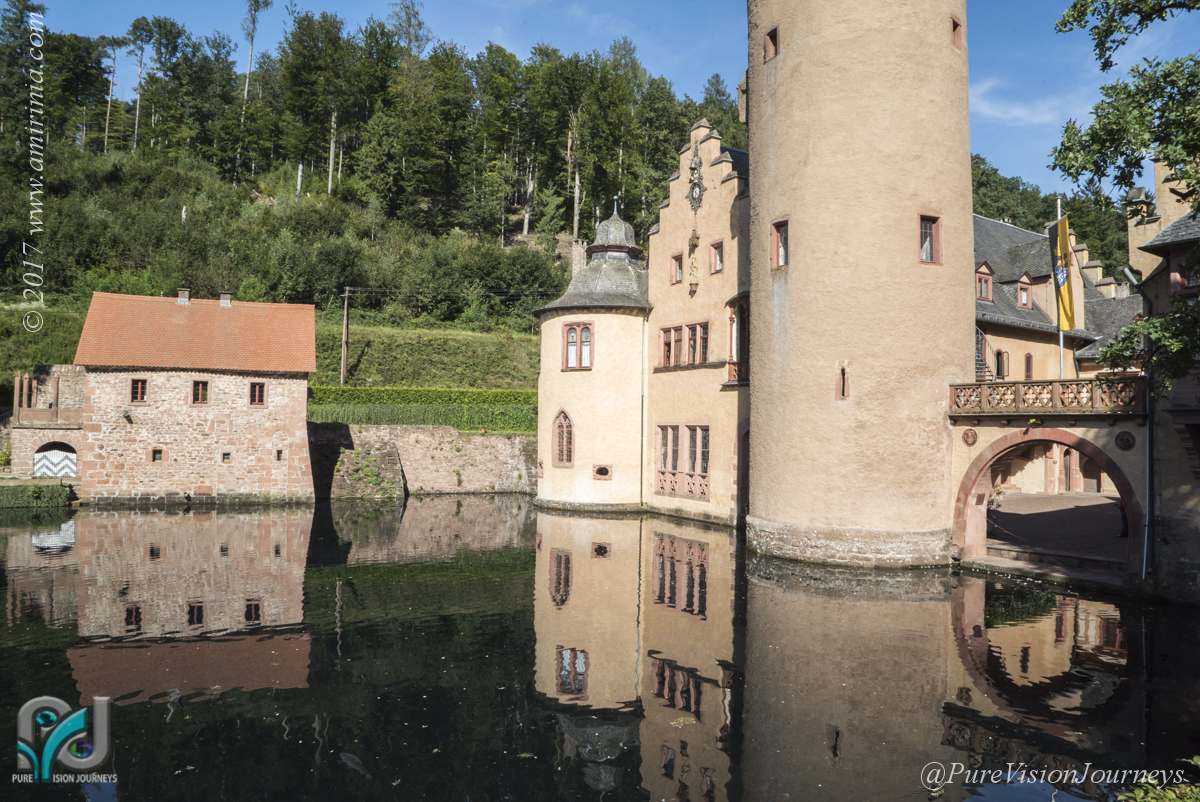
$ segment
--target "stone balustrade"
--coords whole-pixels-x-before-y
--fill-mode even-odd
[[[1137,375],[1117,375],[1090,379],[1007,382],[986,382],[950,385],[949,416],[954,417],[978,417],[983,416],[1004,417],[1023,416],[1034,417],[1054,415],[1071,416],[1132,416],[1145,414],[1145,378]]]

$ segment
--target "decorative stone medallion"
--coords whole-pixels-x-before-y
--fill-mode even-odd
[[[1136,446],[1136,439],[1134,435],[1127,431],[1122,431],[1116,436],[1115,443],[1117,448],[1123,451],[1130,451]]]
[[[962,439],[965,444],[969,447],[973,447],[978,441],[978,434],[976,430],[972,429],[968,429],[963,432]]]

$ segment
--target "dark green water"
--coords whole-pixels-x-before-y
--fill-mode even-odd
[[[0,799],[259,800],[926,800],[921,771],[931,761],[977,769],[1171,769],[1200,750],[1200,617],[1191,609],[1151,607],[936,572],[856,573],[744,559],[734,533],[659,519],[594,519],[534,512],[522,497],[412,499],[406,509],[361,505],[213,513],[83,511],[67,520],[0,520],[4,617],[0,637],[0,720],[15,737],[18,709],[33,696],[54,695],[73,707],[112,697],[112,757],[100,771],[117,773],[116,785],[24,787],[10,783],[17,756],[10,748],[0,779]],[[1110,791],[1087,782],[965,782],[956,777],[940,799],[1049,800],[1105,799]]]

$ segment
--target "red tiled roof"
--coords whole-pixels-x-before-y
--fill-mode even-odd
[[[229,370],[234,371],[311,373],[316,371],[314,306],[233,301],[228,308],[213,300],[193,300],[183,305],[174,297],[136,296],[94,292],[73,363],[91,366]]]

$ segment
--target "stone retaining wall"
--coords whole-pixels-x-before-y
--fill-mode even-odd
[[[445,493],[530,493],[536,493],[536,440],[534,435],[464,433],[448,427],[326,424],[309,423],[309,438],[316,498],[376,498]]]

